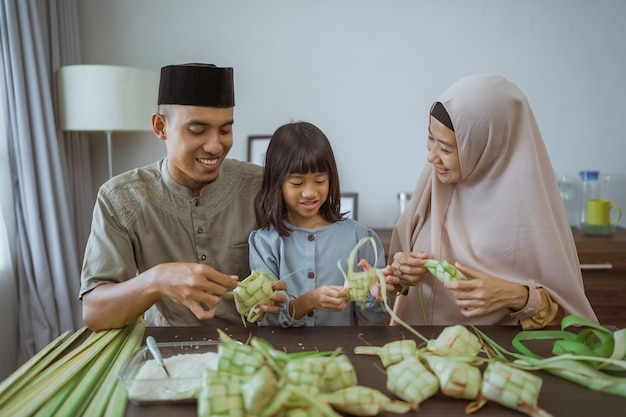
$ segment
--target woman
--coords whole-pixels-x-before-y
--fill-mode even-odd
[[[514,325],[519,323],[525,329],[535,329],[559,323],[564,315],[571,314],[598,321],[585,295],[575,244],[550,161],[535,119],[526,97],[515,84],[499,76],[474,75],[462,79],[447,89],[431,109],[428,140],[428,166],[424,169],[408,206],[395,225],[390,244],[390,263],[395,274],[387,277],[388,283],[407,288],[409,294],[397,298],[394,308],[399,317],[410,324],[448,325],[453,324]],[[426,258],[449,261],[470,279],[441,284],[422,266]]]

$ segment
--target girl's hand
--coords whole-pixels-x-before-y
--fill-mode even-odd
[[[321,286],[315,289],[315,300],[316,308],[325,311],[343,311],[348,305],[348,293],[344,286],[329,285]]]
[[[382,296],[381,287],[379,280],[376,280],[375,284],[370,287],[369,291],[370,295],[374,298],[379,302],[383,302],[384,300]],[[369,271],[372,267],[365,259],[361,259],[357,265],[357,266],[361,268],[365,271]],[[385,269],[382,273],[384,274]]]
[[[424,260],[429,259],[429,254],[425,252],[419,251],[417,252],[398,252],[394,254],[394,259],[391,265],[388,265],[384,271],[388,291],[393,292],[399,291],[403,287],[413,286],[417,285],[428,270],[423,266]]]
[[[452,293],[462,313],[465,317],[474,317],[484,315],[500,309],[509,309],[517,311],[523,308],[526,304],[528,296],[528,291],[525,286],[492,276],[483,273],[462,265],[457,262],[454,266],[467,276],[468,280],[454,280],[444,284]]]
[[[280,310],[280,305],[286,301],[286,296],[285,292],[287,288],[287,283],[282,280],[278,280],[272,283],[272,289],[277,292],[272,299],[274,305],[270,305],[264,304],[260,305],[255,309],[255,313],[263,313],[261,314],[269,313],[278,314]],[[262,321],[261,317],[258,321]]]

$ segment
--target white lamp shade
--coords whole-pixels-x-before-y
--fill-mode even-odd
[[[151,131],[151,115],[157,108],[158,84],[158,73],[138,68],[102,65],[72,65],[60,68],[58,75],[59,109],[60,125],[64,131]]]

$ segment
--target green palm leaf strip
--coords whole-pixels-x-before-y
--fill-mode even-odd
[[[560,330],[530,330],[518,332],[511,344],[518,352],[509,352],[474,326],[471,327],[487,346],[491,348],[494,356],[522,369],[531,370],[542,370],[584,386],[592,390],[626,397],[626,377],[604,372],[605,371],[626,371],[626,329],[614,331],[580,317],[570,315],[563,318]],[[525,343],[535,340],[553,340],[552,356],[544,357],[531,350]],[[577,327],[578,331],[565,330],[571,327]]]

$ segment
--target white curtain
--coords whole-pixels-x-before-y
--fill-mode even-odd
[[[65,330],[75,330],[82,325],[80,303],[77,299],[83,250],[88,231],[93,203],[87,143],[77,135],[63,135],[57,126],[55,115],[56,73],[59,66],[80,63],[76,0],[0,0],[0,23],[3,66],[0,75],[6,88],[5,102],[8,152],[15,215],[16,245],[11,248],[15,255],[15,265],[19,310],[19,363],[23,362]]]
[[[15,240],[15,228],[12,191],[9,163],[5,116],[5,100],[1,100],[0,105],[0,126],[4,127],[0,131],[0,194],[3,198],[0,198],[0,326],[2,336],[0,340],[0,380],[2,380],[12,372],[17,367],[18,338],[17,289],[16,284],[13,258],[14,254],[10,251],[9,241]],[[0,77],[0,97],[6,97],[3,79]]]

